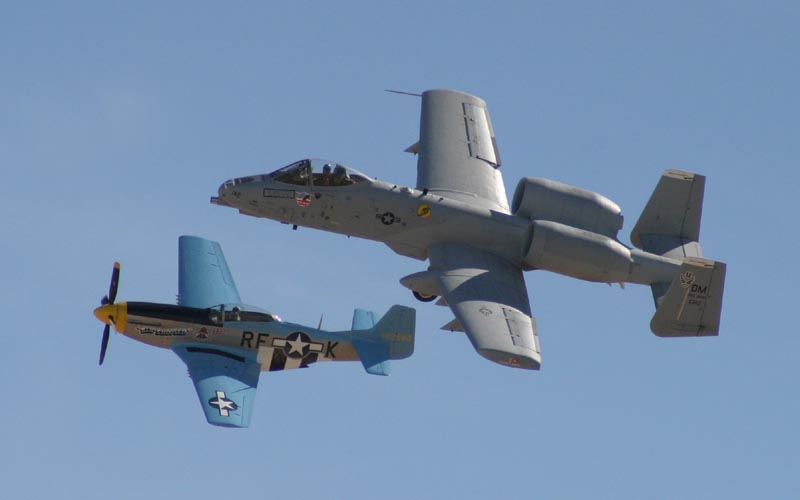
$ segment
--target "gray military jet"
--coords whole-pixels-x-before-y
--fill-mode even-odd
[[[211,203],[238,209],[242,214],[384,242],[398,254],[430,262],[428,269],[400,279],[417,299],[448,305],[456,317],[442,329],[465,332],[478,353],[492,361],[509,366],[537,370],[541,365],[540,347],[522,271],[541,269],[592,282],[649,284],[657,307],[650,325],[656,336],[668,337],[718,335],[726,265],[703,258],[699,238],[705,176],[674,170],[666,170],[630,235],[634,248],[623,245],[616,237],[624,222],[620,207],[603,195],[542,178],[526,177],[519,182],[509,208],[500,169],[501,162],[486,103],[478,97],[451,90],[431,90],[423,93],[419,141],[405,150],[418,156],[416,189],[379,181],[338,163],[319,160],[301,160],[272,173],[232,179],[222,184]]]

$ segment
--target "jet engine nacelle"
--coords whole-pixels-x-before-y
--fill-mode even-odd
[[[589,281],[611,283],[625,282],[630,275],[634,263],[629,249],[617,241],[604,235],[554,222],[537,220],[530,224],[523,244],[522,253],[524,263],[532,268],[542,269]]]
[[[547,220],[615,238],[623,223],[620,206],[600,194],[551,180],[534,177],[528,177],[520,180],[514,194],[511,208],[514,215],[534,220]]]

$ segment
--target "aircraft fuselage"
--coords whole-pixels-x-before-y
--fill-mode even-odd
[[[262,371],[274,371],[286,369],[307,367],[312,363],[324,361],[353,361],[359,359],[348,337],[342,333],[324,331],[273,319],[267,321],[227,320],[220,321],[220,314],[231,316],[231,311],[221,311],[217,308],[202,309],[175,305],[140,302],[123,302],[98,308],[96,314],[103,322],[108,315],[114,318],[113,323],[118,332],[145,344],[168,349],[177,343],[191,343],[200,345],[229,347],[257,351]],[[266,314],[242,312],[245,316],[255,314],[270,317]]]
[[[537,220],[486,208],[476,201],[474,205],[464,201],[464,192],[457,199],[449,198],[443,189],[433,193],[379,181],[337,164],[336,168],[348,174],[336,182],[315,172],[313,160],[301,160],[270,174],[231,179],[221,185],[212,203],[238,209],[241,214],[276,220],[283,223],[328,231],[382,242],[399,254],[421,260],[427,259],[430,248],[438,244],[465,245],[487,251],[502,258],[523,270],[542,269],[593,282],[650,284],[657,282],[670,282],[680,266],[679,261],[624,246],[612,235],[550,220]],[[430,280],[422,275],[402,283],[414,291],[433,290]],[[333,163],[326,163],[329,172]]]

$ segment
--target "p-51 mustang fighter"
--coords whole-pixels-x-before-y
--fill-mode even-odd
[[[115,263],[109,294],[93,314],[105,324],[99,364],[104,362],[111,324],[119,332],[144,343],[173,350],[186,364],[209,424],[227,427],[248,427],[260,372],[307,367],[316,362],[360,360],[368,373],[376,375],[389,375],[391,359],[402,359],[412,355],[414,346],[415,310],[407,307],[394,306],[379,321],[374,313],[356,308],[351,331],[330,332],[281,321],[277,316],[242,303],[220,246],[215,242],[196,237],[182,236],[179,240],[179,286],[178,305],[137,302],[115,303],[120,267]]]
[[[379,181],[331,161],[302,160],[269,174],[231,179],[222,184],[211,203],[235,208],[244,214],[383,242],[399,254],[431,262],[428,269],[399,280],[421,301],[442,297],[437,304],[449,306],[456,317],[442,329],[465,332],[478,352],[490,360],[513,367],[539,369],[541,360],[539,343],[522,271],[541,269],[592,282],[645,284],[651,287],[656,307],[650,326],[655,335],[670,337],[718,335],[726,265],[702,258],[699,235],[705,177],[672,169],[665,172],[631,233],[632,249],[616,239],[623,222],[620,207],[602,195],[547,179],[531,177],[519,181],[510,208],[499,168],[501,162],[486,103],[475,96],[446,89],[423,92],[419,141],[405,150],[418,155],[416,189]]]

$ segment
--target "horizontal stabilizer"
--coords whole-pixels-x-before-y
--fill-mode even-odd
[[[391,371],[390,366],[390,349],[388,343],[376,343],[365,341],[353,341],[353,344],[364,367],[367,373],[374,375],[389,376]]]
[[[367,330],[373,328],[378,319],[377,313],[361,309],[355,309],[354,312],[352,324],[352,330]]]
[[[681,266],[680,271],[658,303],[656,312],[651,321],[651,329],[654,334],[663,337],[718,336],[726,269],[726,264],[700,258],[687,258]]]

